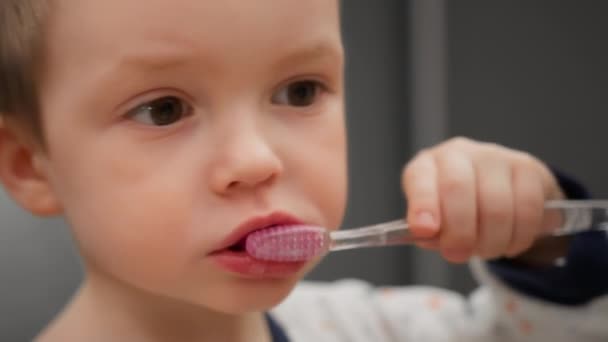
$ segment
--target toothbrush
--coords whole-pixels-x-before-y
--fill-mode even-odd
[[[411,244],[425,239],[416,238],[412,236],[404,219],[359,228],[333,231],[329,231],[320,227],[303,225],[281,226],[260,230],[249,235],[246,240],[246,251],[252,257],[259,260],[282,262],[298,262],[310,260],[329,252],[357,248],[378,246],[401,245]],[[546,235],[553,236],[569,235],[584,231],[599,230],[608,231],[608,200],[557,200],[545,202],[545,218],[552,219],[551,229]]]

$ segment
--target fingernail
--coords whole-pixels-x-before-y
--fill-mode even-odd
[[[416,226],[425,227],[436,229],[437,227],[436,221],[435,218],[430,212],[426,211],[422,211],[417,214],[415,218],[415,224]]]

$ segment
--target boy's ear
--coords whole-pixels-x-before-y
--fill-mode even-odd
[[[9,195],[25,209],[35,215],[44,216],[58,215],[61,211],[60,205],[55,195],[43,168],[43,156],[41,148],[37,148],[18,132],[7,125],[0,115],[0,179]]]

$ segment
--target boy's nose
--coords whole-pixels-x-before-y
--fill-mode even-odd
[[[283,171],[283,166],[279,157],[266,140],[259,136],[253,134],[246,137],[241,135],[234,137],[234,140],[222,146],[221,150],[217,151],[218,154],[217,163],[212,172],[211,177],[211,186],[213,191],[221,195],[228,195],[239,191],[254,190],[260,187],[270,185]]]

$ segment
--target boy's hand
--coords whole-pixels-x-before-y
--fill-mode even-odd
[[[402,179],[408,202],[407,220],[414,235],[423,238],[432,238],[427,242],[419,243],[420,247],[439,250],[446,259],[453,262],[464,262],[474,255],[487,259],[505,256],[514,257],[530,248],[543,229],[544,201],[562,198],[562,193],[552,174],[543,163],[528,154],[493,144],[477,142],[463,138],[455,138],[437,146],[420,152],[404,169]]]

